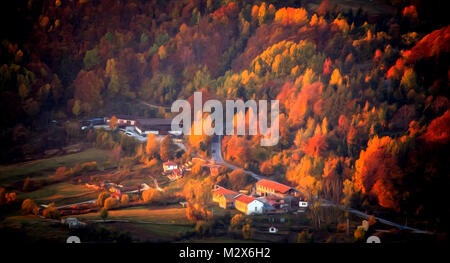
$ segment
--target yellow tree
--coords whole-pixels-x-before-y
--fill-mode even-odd
[[[109,126],[111,130],[115,130],[118,126],[118,118],[117,120],[116,116],[112,116],[109,122]]]
[[[338,70],[337,68],[333,70],[329,84],[332,85],[334,85],[341,86],[343,82],[343,79],[340,73],[339,68]]]
[[[160,147],[160,144],[155,134],[151,133],[149,133],[147,137],[147,142],[145,150],[148,156],[154,156],[157,154]]]

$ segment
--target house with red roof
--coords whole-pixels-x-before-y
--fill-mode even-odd
[[[168,161],[163,163],[163,168],[164,172],[170,172],[176,169],[178,169],[178,167],[177,163],[176,163],[172,161]]]
[[[236,209],[248,215],[255,214],[260,214],[264,213],[264,203],[261,201],[253,197],[241,194],[236,197],[235,198],[235,202],[234,204]]]
[[[212,197],[213,202],[219,203],[223,195],[228,194],[236,196],[240,194],[236,192],[225,188],[220,186],[216,185],[212,192],[214,193],[212,193],[213,199]]]
[[[256,183],[256,193],[261,196],[268,196],[273,195],[281,197],[284,197],[290,195],[298,196],[300,192],[296,189],[286,185],[273,181],[265,179],[262,179]]]

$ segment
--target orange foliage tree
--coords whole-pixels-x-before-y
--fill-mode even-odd
[[[356,171],[354,177],[355,189],[365,194],[371,194],[377,197],[379,204],[384,207],[398,209],[399,202],[394,184],[395,180],[401,177],[401,172],[394,155],[395,153],[391,151],[395,146],[395,142],[389,137],[378,138],[377,136],[369,140],[366,150],[362,150],[358,159],[355,164]]]

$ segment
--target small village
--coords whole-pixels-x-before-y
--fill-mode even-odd
[[[298,190],[283,184],[274,181],[263,179],[255,183],[254,192],[250,195],[235,192],[217,185],[213,191],[213,201],[215,202],[221,207],[225,209],[235,209],[247,215],[260,214],[277,214],[291,212],[303,212],[308,207],[308,203]]]
[[[161,240],[169,241],[192,238],[209,238],[213,236],[236,239],[248,239],[273,242],[295,242],[297,238],[310,240],[308,234],[311,230],[320,228],[320,222],[315,226],[310,225],[315,216],[311,213],[309,195],[291,186],[280,183],[269,177],[264,177],[227,163],[221,156],[220,138],[212,138],[211,147],[211,156],[185,155],[187,147],[191,147],[181,133],[171,130],[171,120],[124,115],[113,115],[106,117],[83,120],[79,122],[82,136],[90,134],[107,134],[130,139],[145,147],[149,137],[159,144],[168,138],[172,141],[174,148],[173,158],[163,160],[158,157],[152,160],[139,158],[134,160],[132,166],[125,168],[117,166],[106,171],[99,170],[96,162],[82,163],[80,173],[71,168],[68,173],[76,173],[77,179],[71,179],[73,186],[85,188],[78,195],[61,199],[58,205],[41,199],[38,207],[31,212],[44,220],[53,220],[73,231],[81,231],[87,227],[103,224],[123,228],[128,231],[137,225],[154,223],[152,218],[159,218],[159,213],[163,214],[167,211],[176,211],[176,219],[183,223],[179,226],[172,220],[164,219],[156,221],[166,224],[168,233],[172,233],[170,237],[161,233]],[[244,185],[217,182],[208,189],[197,189],[195,185],[192,191],[210,191],[209,199],[199,204],[194,204],[188,199],[183,189],[188,181],[195,181],[195,177],[211,178],[227,177],[239,169],[238,177],[250,177]],[[348,229],[361,227],[365,232],[369,231],[370,222],[364,219],[360,227],[358,219],[350,224],[335,226],[341,239],[346,240],[350,238]],[[203,225],[218,220],[229,220],[226,230],[219,228],[208,234]],[[175,233],[171,232],[174,227],[183,229]],[[145,209],[146,216],[141,215],[141,209]],[[133,233],[137,236],[142,236],[144,232]],[[55,214],[48,215],[48,210]],[[110,160],[105,162],[112,165]]]
[[[244,190],[239,193],[217,185],[212,191],[213,195],[212,201],[216,203],[223,209],[235,209],[247,215],[258,214],[272,214],[292,212],[302,212],[307,208],[308,204],[304,197],[299,190],[277,182],[265,179],[262,179],[256,183],[251,194],[247,195],[249,191]],[[166,135],[177,136],[179,140],[181,134],[170,130],[171,120],[159,119],[147,119],[126,115],[115,115],[117,122],[119,128],[126,132],[127,136],[136,136],[137,134],[145,138],[150,133],[158,135]],[[163,173],[171,181],[175,181],[183,177],[184,173],[189,172],[192,165],[191,161],[181,165],[169,160],[163,163]],[[109,123],[112,117],[104,117],[83,121],[83,129],[109,126]],[[114,186],[108,189],[115,193],[120,193],[118,186]],[[206,164],[212,172],[219,167],[216,165]],[[134,134],[129,131],[134,131]]]

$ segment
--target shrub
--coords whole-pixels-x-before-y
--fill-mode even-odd
[[[32,199],[25,199],[22,204],[21,208],[24,214],[28,214],[32,213],[36,215],[37,215],[39,207],[37,205]]]
[[[127,206],[129,203],[130,199],[128,195],[127,194],[123,194],[121,198],[121,205],[123,206]]]
[[[346,232],[347,226],[348,225],[344,222],[345,223],[339,223],[337,226],[337,232]]]
[[[242,223],[244,219],[244,216],[241,214],[237,214],[233,216],[230,222],[230,228],[233,229],[238,228]]]
[[[55,219],[59,219],[61,215],[59,210],[54,206],[54,203],[52,203],[48,205],[48,207],[44,209],[42,215],[46,218]]]
[[[312,238],[312,234],[311,234],[307,231],[305,230],[298,234],[297,239],[297,243],[312,243],[313,239]]]
[[[242,234],[244,239],[249,239],[253,236],[254,230],[252,229],[250,224],[245,224],[242,228]]]
[[[213,228],[214,230],[213,223],[214,222],[208,221],[200,221],[196,223],[195,229],[198,234],[202,236],[211,235],[213,234]]]
[[[108,210],[106,208],[102,208],[100,212],[100,216],[104,221],[108,216]]]
[[[104,208],[109,210],[115,208],[117,208],[119,205],[119,201],[113,197],[109,197],[105,200],[104,204]]]
[[[358,226],[354,233],[354,237],[355,241],[360,241],[364,239],[366,232],[367,231],[365,231],[363,226]]]
[[[103,206],[105,201],[109,196],[110,198],[110,193],[108,192],[103,192],[101,193],[100,193],[97,199],[97,205],[99,206]]]
[[[156,203],[161,201],[162,196],[161,192],[153,188],[148,188],[150,189],[145,190],[142,194],[143,201],[146,203]]]

